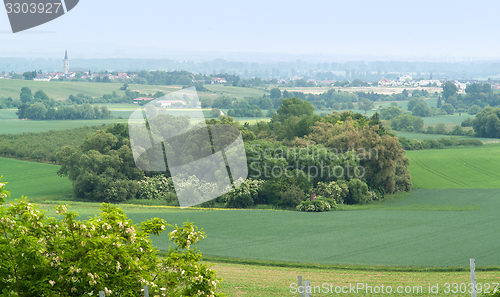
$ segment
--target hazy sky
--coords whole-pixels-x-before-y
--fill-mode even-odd
[[[450,57],[500,58],[500,17],[500,1],[352,1],[260,1],[174,1],[156,0],[134,1],[112,0],[82,0],[72,11],[53,21],[22,33],[12,34],[5,9],[0,11],[0,57],[25,56],[45,58],[60,58],[56,54],[67,48],[73,58],[119,57],[160,58],[179,57],[203,59],[226,58],[238,53],[262,53],[289,54],[281,57],[292,57],[304,55],[324,55],[325,59],[334,55],[360,55],[366,59],[382,57],[431,58]]]

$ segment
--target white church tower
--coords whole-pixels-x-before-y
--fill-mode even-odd
[[[69,61],[67,51],[66,49],[65,56],[65,57],[63,61],[63,72],[65,75],[69,75]]]

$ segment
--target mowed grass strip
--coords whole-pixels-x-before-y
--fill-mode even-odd
[[[60,168],[60,166],[49,164],[23,161],[5,158],[0,158],[0,176],[3,176],[2,182],[8,182],[6,189],[11,193],[11,197],[6,200],[11,201],[15,199],[20,199],[22,195],[32,198],[43,197],[66,197],[72,195],[72,190],[71,181],[66,177],[59,177],[56,173]]]
[[[497,144],[488,144],[481,147],[470,147],[436,150],[407,151],[407,155],[410,160],[410,171],[414,188],[439,189],[465,188],[474,189],[500,188],[500,146]]]
[[[379,272],[374,266],[374,271],[355,271],[339,269],[330,270],[274,267],[234,264],[216,263],[211,267],[217,272],[217,276],[223,279],[219,291],[229,296],[263,296],[267,297],[284,296],[298,296],[298,293],[293,294],[293,284],[297,284],[297,276],[302,276],[303,280],[310,280],[312,285],[316,287],[316,293],[312,296],[347,296],[351,295],[366,296],[379,296],[383,293],[371,293],[365,289],[351,294],[335,293],[335,286],[352,286],[356,287],[358,283],[374,287],[384,285],[385,289],[389,285],[395,293],[399,285],[413,292],[400,294],[396,293],[385,295],[396,296],[470,296],[470,293],[446,293],[446,283],[470,284],[470,275],[468,271],[458,272]],[[477,283],[486,284],[499,283],[500,272],[478,271],[476,275]],[[434,286],[438,285],[438,294],[429,294],[429,285]],[[325,286],[332,290],[330,285],[332,285],[334,294],[326,293]],[[421,286],[422,293],[417,293]]]

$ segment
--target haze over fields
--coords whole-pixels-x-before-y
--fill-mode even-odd
[[[163,58],[205,60],[220,58],[249,61],[293,61],[297,59],[312,61],[380,60],[459,61],[492,60],[498,59],[497,14],[500,8],[500,3],[496,1],[433,1],[406,2],[396,1],[320,1],[300,2],[259,0],[245,3],[230,1],[169,1],[153,0],[144,2],[111,0],[105,1],[88,0],[80,2],[76,8],[60,18],[30,30],[12,35],[6,13],[0,13],[0,57],[61,58],[61,50],[68,49],[72,54],[72,58]]]

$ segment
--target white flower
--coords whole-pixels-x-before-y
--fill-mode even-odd
[[[49,283],[53,286],[54,286],[55,282],[56,281],[50,280],[49,279]]]

